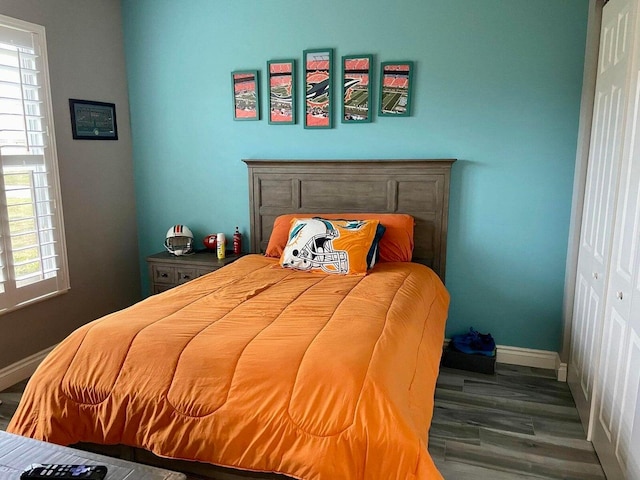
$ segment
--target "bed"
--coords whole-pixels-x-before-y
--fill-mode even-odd
[[[426,449],[449,300],[444,281],[450,168],[454,160],[336,161],[290,161],[248,160],[252,252],[269,252],[284,214],[308,218],[331,213],[339,218],[405,213],[415,220],[411,261],[380,261],[365,275],[337,275],[282,268],[279,258],[251,253],[223,268],[79,328],[49,354],[29,382],[7,431],[59,444],[76,445],[192,473],[208,478],[401,479],[442,479]]]

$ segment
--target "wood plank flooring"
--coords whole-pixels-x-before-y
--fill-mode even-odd
[[[430,432],[429,451],[446,480],[500,480],[533,479],[599,480],[606,479],[591,443],[587,441],[572,397],[567,384],[555,381],[555,371],[498,364],[494,376],[441,367],[436,391],[434,415]]]
[[[587,442],[573,400],[566,383],[556,382],[553,371],[499,364],[494,375],[480,374],[446,368],[441,369],[436,391],[434,416],[430,433],[429,451],[446,480],[531,480],[536,479],[601,480],[606,479],[591,443]],[[26,382],[22,382],[0,393],[0,429],[5,429],[18,404]]]
[[[17,407],[27,382],[27,379],[3,391],[0,391],[0,415],[0,430],[6,430],[7,426]]]

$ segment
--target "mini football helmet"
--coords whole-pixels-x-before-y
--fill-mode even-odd
[[[283,254],[287,264],[297,269],[303,270],[320,269],[328,273],[348,273],[349,265],[347,252],[343,250],[334,250],[332,241],[339,236],[339,232],[333,228],[331,224],[320,219],[307,219],[299,222],[292,231],[288,242]]]
[[[168,230],[165,241],[165,248],[171,253],[177,256],[185,255],[193,252],[193,247],[194,239],[192,231],[186,225],[174,225]]]

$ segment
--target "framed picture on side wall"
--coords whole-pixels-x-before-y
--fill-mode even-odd
[[[304,50],[303,55],[303,60],[306,91],[305,108],[304,128],[332,128],[333,124],[332,103],[332,69],[333,49],[327,48],[322,49],[316,49]]]
[[[118,136],[116,116],[115,104],[102,102],[73,99],[69,100],[73,139],[90,140],[118,140]]]
[[[371,122],[373,113],[372,102],[373,59],[372,55],[353,55],[342,57],[342,91],[343,95],[342,104],[342,123],[362,123]]]
[[[236,71],[232,72],[232,88],[234,112],[234,120],[260,120],[260,107],[259,90],[258,71],[253,71]]]
[[[296,81],[295,60],[273,60],[267,62],[269,96],[269,112],[268,123],[279,125],[296,123]]]
[[[395,61],[381,63],[380,83],[379,116],[410,116],[411,112],[412,82],[414,67],[414,62],[410,61]]]

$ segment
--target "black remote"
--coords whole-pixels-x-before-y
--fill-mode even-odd
[[[107,467],[103,465],[80,465],[58,464],[31,464],[21,475],[20,480],[37,480],[46,479],[69,480],[83,479],[84,480],[103,480],[107,472]]]

